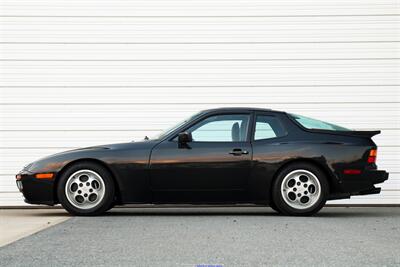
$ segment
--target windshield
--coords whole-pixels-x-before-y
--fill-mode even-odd
[[[350,131],[352,130],[337,125],[322,121],[295,114],[289,114],[291,117],[304,127],[308,129],[330,130],[337,131]]]
[[[199,112],[184,120],[178,123],[172,127],[171,127],[156,135],[149,139],[153,140],[156,140],[161,139],[168,135],[185,124],[186,123],[199,116],[203,112]]]

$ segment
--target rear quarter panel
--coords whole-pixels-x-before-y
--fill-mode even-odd
[[[361,169],[366,168],[366,159],[370,149],[376,146],[372,140],[368,138],[353,137],[330,134],[314,133],[303,130],[291,123],[290,119],[283,118],[288,129],[288,135],[284,137],[269,140],[253,141],[253,169],[251,177],[249,181],[249,190],[255,198],[254,201],[269,201],[272,184],[274,179],[279,171],[286,165],[298,161],[304,161],[312,163],[316,165],[325,171],[330,185],[330,190],[331,194],[343,192],[342,183],[346,176],[342,175],[344,169]]]

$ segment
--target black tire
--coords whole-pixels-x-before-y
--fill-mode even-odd
[[[283,168],[278,174],[274,181],[272,191],[272,195],[273,201],[276,207],[281,213],[285,215],[300,216],[309,216],[315,214],[325,205],[329,192],[329,185],[326,176],[323,171],[315,165],[307,163],[294,163]],[[288,204],[285,200],[281,189],[282,183],[284,179],[287,175],[296,171],[301,171],[302,169],[311,173],[318,179],[320,187],[320,196],[315,198],[315,203],[309,207],[300,209],[301,208],[295,208]]]
[[[111,174],[107,169],[100,165],[92,162],[80,162],[71,166],[66,170],[62,174],[58,183],[57,190],[57,195],[59,200],[61,204],[70,214],[80,216],[92,216],[99,215],[103,213],[112,207],[114,199],[115,190],[115,186]],[[81,170],[89,170],[96,173],[100,175],[104,183],[104,195],[102,199],[93,207],[86,209],[79,208],[73,205],[68,199],[66,195],[65,188],[68,180],[70,176]]]
[[[115,202],[111,203],[111,205],[105,210],[108,211],[114,208],[115,206]]]
[[[275,211],[279,213],[280,213],[280,212],[274,202],[271,200],[269,204],[269,207]]]

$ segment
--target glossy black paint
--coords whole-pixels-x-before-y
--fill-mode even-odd
[[[98,146],[63,152],[38,160],[20,172],[23,187],[22,191],[27,202],[53,205],[58,203],[56,193],[57,180],[67,167],[79,161],[94,161],[107,167],[113,175],[117,190],[117,204],[136,203],[243,203],[268,204],[270,199],[270,190],[273,179],[282,167],[295,161],[305,161],[315,164],[323,170],[329,179],[331,199],[344,198],[359,194],[380,193],[373,185],[382,182],[388,178],[388,173],[376,170],[376,164],[367,164],[368,152],[377,145],[368,137],[377,133],[367,132],[349,132],[311,131],[303,128],[295,122],[284,112],[263,109],[239,108],[224,108],[204,111],[197,116],[163,138],[156,140]],[[246,142],[190,142],[182,144],[177,141],[178,134],[185,131],[191,126],[209,116],[217,114],[237,114],[250,114],[251,120]],[[286,131],[286,135],[276,138],[255,141],[252,137],[254,132],[254,122],[256,114],[274,116],[279,119]],[[33,178],[35,173],[54,173],[56,178],[48,180]],[[343,175],[343,169],[359,169],[363,172],[358,175]]]

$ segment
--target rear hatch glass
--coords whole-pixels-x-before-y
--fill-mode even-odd
[[[352,130],[341,126],[315,119],[295,114],[289,114],[289,116],[302,126],[308,129],[324,130],[341,131],[350,131]]]

